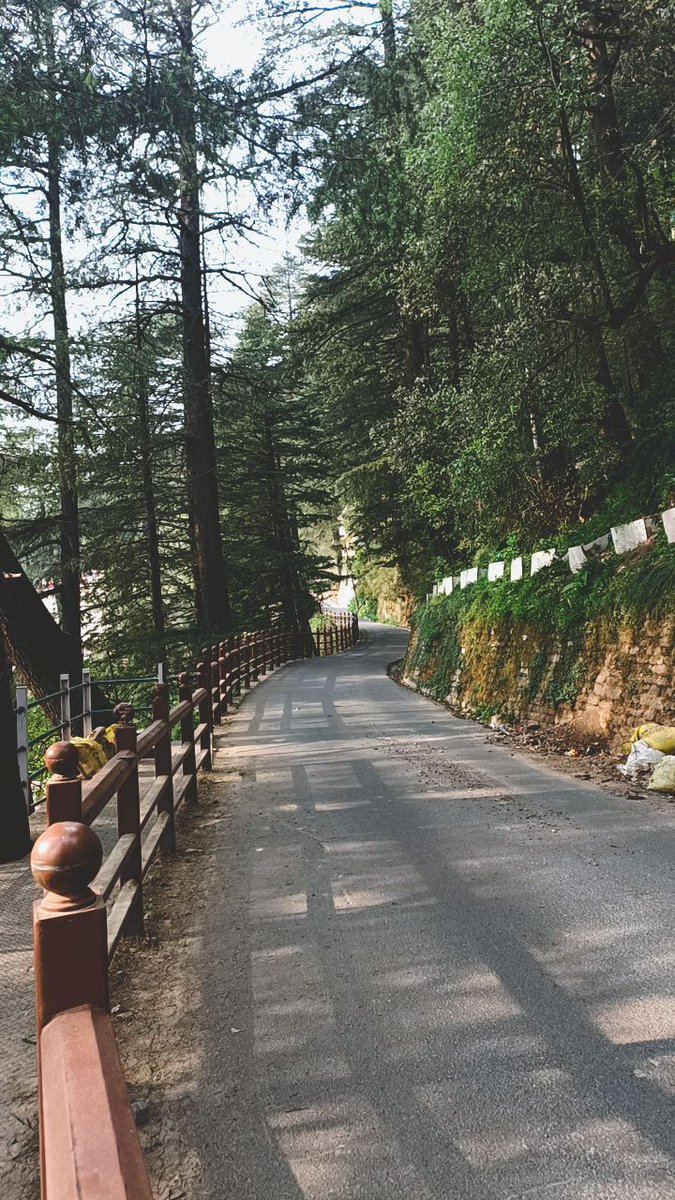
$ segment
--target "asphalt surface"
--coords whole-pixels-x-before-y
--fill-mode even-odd
[[[223,744],[232,808],[224,827],[203,945],[199,1083],[187,1130],[206,1166],[205,1195],[214,1200],[457,1200],[658,1200],[675,1197],[675,1001],[673,995],[674,809],[666,803],[627,800],[490,745],[485,730],[392,683],[384,670],[405,648],[403,631],[367,624],[362,645],[340,656],[287,666],[243,703]]]

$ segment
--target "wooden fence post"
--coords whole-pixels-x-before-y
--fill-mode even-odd
[[[166,777],[166,783],[161,797],[158,802],[158,813],[168,813],[168,819],[163,841],[163,847],[172,853],[176,850],[172,766],[171,730],[169,723],[170,702],[168,684],[159,682],[155,688],[153,703],[153,719],[165,722],[165,730],[154,746],[155,777]]]
[[[196,758],[194,744],[194,722],[192,706],[189,711],[181,720],[181,741],[183,745],[189,741],[191,748],[183,761],[183,775],[192,775],[192,780],[185,794],[186,803],[196,803],[198,798],[198,791],[196,767]],[[192,686],[187,673],[182,673],[179,677],[179,702],[189,701],[192,705]]]
[[[260,637],[261,647],[260,675],[265,676],[267,673],[267,635],[265,630],[263,630]]]
[[[241,639],[239,634],[235,634],[233,639],[234,669],[234,684],[237,689],[237,695],[241,696]]]
[[[212,729],[209,720],[209,714],[210,704],[208,694],[199,701],[199,724],[206,725],[206,729],[202,732],[200,740],[200,749],[207,751],[202,764],[204,769],[211,770],[213,753],[212,738]],[[204,674],[199,674],[197,678],[197,684],[199,688],[207,688]]]
[[[31,856],[31,870],[36,881],[45,891],[43,898],[35,901],[33,910],[36,1006],[38,1032],[61,1011],[87,1004],[109,1011],[107,926],[105,902],[88,887],[100,870],[103,856],[100,840],[90,827],[80,822],[62,821],[48,826],[34,844]]]
[[[251,635],[246,634],[244,644],[245,665],[244,678],[244,684],[246,689],[250,689],[251,683]]]
[[[227,672],[227,663],[225,643],[221,642],[219,647],[218,668],[218,674],[221,714],[226,716],[228,709]]]
[[[205,651],[205,655],[210,665],[210,670],[209,674],[210,682],[211,698],[213,709],[213,725],[219,725],[222,721],[221,699],[219,665],[219,655],[217,646],[212,646],[209,651]]]
[[[258,655],[258,637],[257,631],[252,634],[251,643],[251,676],[252,682],[257,682],[259,678]]]
[[[137,751],[137,731],[135,725],[120,723],[115,732],[115,741],[117,753],[133,764],[131,773],[117,790],[117,820],[118,838],[128,834],[133,835],[135,839],[132,853],[128,856],[120,874],[120,885],[132,881],[138,884],[134,902],[124,926],[124,934],[130,936],[141,936],[144,928],[143,907],[143,879],[140,810],[140,796]]]
[[[57,822],[70,821],[80,822],[82,815],[82,780],[77,749],[70,741],[58,741],[49,746],[44,756],[45,765],[52,774],[52,778],[46,783],[46,813],[48,826]]]
[[[197,670],[205,676],[206,683],[205,684],[209,695],[210,713],[210,726],[213,728],[215,721],[213,706],[213,682],[211,660],[211,651],[206,647],[201,650],[201,659],[197,666]]]

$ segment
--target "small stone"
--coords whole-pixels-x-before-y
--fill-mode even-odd
[[[149,1122],[149,1105],[147,1099],[138,1099],[131,1102],[131,1109],[136,1127],[143,1127]]]

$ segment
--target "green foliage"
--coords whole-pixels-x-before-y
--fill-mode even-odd
[[[402,585],[422,596],[440,563],[483,561],[512,537],[526,550],[579,534],[579,541],[673,501],[675,340],[669,178],[675,168],[675,136],[667,82],[675,72],[675,57],[666,9],[631,1],[603,14],[601,30],[574,2],[487,0],[449,7],[424,0],[397,16],[395,35],[382,49],[321,88],[322,103],[303,111],[314,178],[308,251],[323,269],[307,283],[300,325],[315,379],[326,397],[327,427],[341,465],[340,492],[350,502],[353,528],[372,554],[401,567]],[[573,621],[579,583],[567,592],[560,621]],[[597,61],[607,67],[600,87]]]

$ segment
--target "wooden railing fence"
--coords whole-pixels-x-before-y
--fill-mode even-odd
[[[121,937],[143,932],[143,880],[159,849],[175,848],[175,815],[182,801],[197,802],[199,770],[212,766],[213,732],[241,692],[289,660],[348,649],[359,640],[358,620],[346,614],[331,614],[330,624],[308,637],[281,628],[239,635],[205,650],[195,672],[178,676],[178,703],[171,708],[167,683],[155,686],[150,724],[140,732],[129,722],[116,728],[116,754],[89,782],[80,778],[77,748],[67,740],[52,744],[44,757],[52,776],[46,786],[47,827],[33,846],[31,868],[45,895],[34,904],[34,933],[42,1200],[151,1200],[152,1194],[128,1097],[110,1018],[108,966]],[[92,823],[114,799],[116,803],[116,837],[106,858]],[[171,740],[174,729],[181,733],[178,741]]]

